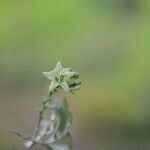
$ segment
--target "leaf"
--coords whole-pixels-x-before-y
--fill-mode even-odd
[[[29,141],[25,141],[24,144],[24,145],[26,149],[30,149],[33,145],[34,144],[33,141],[27,140]]]
[[[61,105],[55,109],[57,113],[57,114],[59,117],[59,124],[58,124],[56,132],[51,136],[47,139],[47,143],[51,143],[60,139],[66,135],[70,126],[72,123],[72,115],[70,111],[69,113],[68,103],[66,99],[64,99]]]
[[[40,141],[42,137],[46,134],[50,125],[50,121],[46,119],[42,119],[38,128],[38,130],[35,137],[34,138],[35,141]]]
[[[57,132],[57,137],[60,138],[64,136],[65,136],[68,131],[68,130],[72,123],[72,115],[70,111],[69,110],[68,103],[66,99],[64,99],[62,103],[62,105],[60,109],[58,110],[60,115],[60,122]]]
[[[49,143],[48,145],[51,149],[56,150],[72,150],[73,144],[72,145],[73,141],[72,143],[72,138],[69,132],[64,136],[64,137],[59,140],[52,143]]]
[[[66,99],[64,99],[62,104],[62,108],[60,110],[60,119],[61,117],[60,121],[60,125],[58,130],[61,132],[65,129],[68,122],[71,121],[71,113],[69,111],[68,103]]]

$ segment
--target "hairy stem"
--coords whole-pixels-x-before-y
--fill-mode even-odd
[[[38,123],[37,130],[35,134],[35,136],[38,134],[39,130],[40,123],[43,118],[43,116],[48,107],[46,104],[50,102],[52,99],[52,94],[49,94],[47,100],[44,100],[42,104],[42,108],[39,112],[39,116]]]

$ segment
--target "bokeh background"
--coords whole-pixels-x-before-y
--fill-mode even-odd
[[[75,150],[150,150],[150,59],[150,1],[146,0],[49,0],[21,0],[1,0],[0,3],[0,150],[12,150],[15,145],[19,146],[22,142],[16,137],[7,133],[5,129],[16,129],[25,133],[32,134],[35,128],[37,120],[37,113],[35,109],[38,107],[43,97],[46,95],[48,83],[41,73],[43,71],[51,70],[58,61],[62,61],[64,66],[71,66],[77,70],[83,83],[81,90],[77,92],[76,97],[69,95],[70,99],[70,107],[74,114],[74,123],[71,130],[73,137]]]

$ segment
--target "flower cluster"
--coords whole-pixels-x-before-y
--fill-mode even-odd
[[[69,109],[69,105],[67,100],[66,97],[55,97],[60,89],[62,89],[66,92],[74,92],[74,90],[76,90],[80,88],[81,83],[78,78],[79,78],[79,74],[71,69],[72,68],[63,68],[61,62],[58,62],[54,70],[47,72],[43,72],[43,75],[49,80],[50,80],[49,90],[47,98],[42,102],[42,106],[39,111],[39,117],[37,127],[35,133],[31,136],[25,136],[17,132],[12,131],[8,131],[20,137],[25,140],[24,145],[24,147],[28,150],[32,150],[35,145],[39,144],[50,150],[72,150],[73,146],[72,145],[72,138],[70,132],[69,134],[69,129],[72,123],[73,118],[71,113]]]
[[[63,68],[62,64],[60,63],[62,62],[58,62],[56,66],[53,71],[45,72],[43,72],[43,75],[48,79],[51,81],[49,89],[50,94],[51,93],[56,90],[56,89],[60,87],[64,89],[67,92],[79,89],[80,87],[81,82],[78,80],[79,74],[71,69],[72,68]]]

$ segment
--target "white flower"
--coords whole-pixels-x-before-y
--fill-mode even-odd
[[[71,82],[75,82],[76,79],[72,79],[74,80],[70,79],[78,74],[78,73],[75,72],[70,69],[72,68],[63,68],[61,62],[58,62],[56,66],[53,71],[47,72],[43,72],[43,74],[46,78],[50,80],[51,82],[49,89],[49,92],[53,92],[57,87],[61,87],[67,92],[71,91],[70,90],[69,84],[71,80]]]

